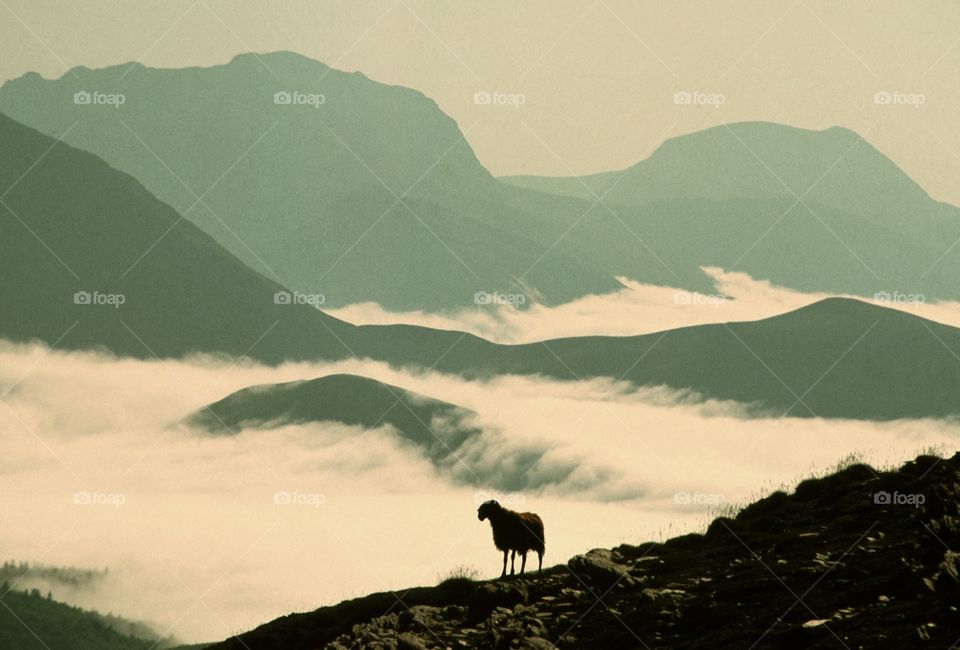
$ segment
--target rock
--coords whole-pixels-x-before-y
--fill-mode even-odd
[[[427,650],[427,646],[418,638],[408,633],[401,633],[397,638],[397,650]]]
[[[960,581],[960,553],[948,550],[944,554],[944,559],[940,566],[941,570],[947,574],[955,583]]]
[[[587,553],[573,557],[568,563],[570,570],[583,580],[592,584],[605,591],[619,583],[633,584],[633,580],[629,575],[629,568],[614,561],[611,551],[604,549],[593,549]]]
[[[482,647],[491,647],[496,649],[517,648],[530,648],[535,649],[553,647],[541,637],[548,631],[544,625],[537,616],[538,610],[533,606],[526,606],[521,604],[510,610],[500,607],[495,608],[486,622],[487,632],[487,643]]]
[[[482,620],[498,607],[511,608],[519,604],[527,604],[529,600],[529,594],[525,581],[501,581],[499,582],[485,583],[478,586],[471,597],[468,609],[468,619],[475,622]]]

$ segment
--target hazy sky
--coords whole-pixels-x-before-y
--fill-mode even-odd
[[[322,2],[193,0],[137,1],[105,0],[65,3],[48,0],[1,0],[0,5],[0,78],[7,79],[31,70],[57,77],[73,65],[101,66],[135,60],[157,67],[219,64],[244,51],[295,50],[344,70],[361,70],[373,79],[423,90],[460,123],[482,162],[498,175],[524,173],[563,175],[624,167],[648,155],[665,138],[725,122],[760,119],[817,129],[839,124],[859,132],[900,165],[935,197],[960,204],[960,130],[955,128],[960,96],[960,3],[798,0],[753,2],[666,2],[529,0],[468,2],[331,0]],[[476,105],[472,96],[477,90],[523,95],[522,105]],[[675,105],[675,91],[723,96],[721,102]],[[875,104],[878,91],[894,101]]]

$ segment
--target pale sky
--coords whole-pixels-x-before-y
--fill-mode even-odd
[[[503,0],[470,1],[370,0],[289,1],[166,0],[162,1],[95,0],[71,4],[49,0],[0,0],[0,80],[35,71],[57,77],[76,64],[97,67],[137,60],[149,66],[174,67],[223,63],[242,51],[294,50],[346,71],[359,70],[377,81],[414,87],[432,98],[461,125],[481,161],[495,174],[565,175],[622,168],[647,156],[664,139],[724,122],[765,120],[818,129],[839,125],[858,131],[939,199],[960,204],[960,130],[956,129],[960,95],[960,3],[800,0],[749,2]],[[523,105],[477,105],[472,98],[478,90],[523,95]],[[721,104],[674,104],[675,91],[723,96]],[[891,104],[874,103],[878,91],[895,98]]]

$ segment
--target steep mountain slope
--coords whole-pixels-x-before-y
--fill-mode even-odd
[[[53,82],[31,74],[5,84],[0,92],[0,109],[16,119],[97,155],[141,180],[149,190],[214,237],[225,248],[259,272],[303,293],[324,293],[330,306],[371,299],[393,308],[467,306],[477,291],[520,291],[525,281],[518,277],[533,266],[529,281],[545,295],[563,297],[617,288],[613,277],[577,260],[554,256],[536,263],[549,246],[510,227],[510,220],[491,218],[509,210],[497,191],[500,186],[478,162],[455,122],[440,111],[434,102],[414,90],[376,83],[357,73],[344,73],[297,54],[282,52],[265,55],[239,55],[226,65],[175,70],[153,69],[134,64],[95,70],[79,68]],[[126,100],[116,108],[95,104],[96,97],[120,93]],[[75,93],[91,93],[91,104],[73,104]]]
[[[579,179],[493,179],[476,159],[457,124],[421,93],[344,73],[297,54],[240,55],[225,65],[167,71],[130,64],[97,70],[78,68],[54,81],[30,73],[0,87],[0,109],[47,134],[94,153],[132,175],[254,269],[296,291],[324,294],[328,307],[373,300],[388,308],[439,310],[471,307],[476,291],[521,293],[550,305],[618,288],[617,277],[706,292],[715,290],[700,266],[721,266],[798,289],[871,295],[877,291],[921,293],[929,300],[960,297],[954,278],[960,270],[960,247],[949,248],[960,236],[958,209],[934,201],[890,161],[849,130],[837,128],[816,132],[768,123],[732,124],[666,141],[649,159],[631,167],[599,205],[594,197],[610,188],[620,172]],[[112,95],[123,95],[123,104],[97,104]],[[90,103],[74,104],[74,93],[88,93]]]
[[[65,146],[0,114],[0,185],[3,189],[0,226],[0,336],[15,341],[39,340],[66,349],[103,348],[117,354],[139,356],[180,356],[194,352],[216,352],[239,356],[249,353],[261,360],[276,360],[298,356],[340,358],[349,354],[336,335],[348,326],[307,305],[275,304],[275,293],[282,289],[233,258],[209,237],[150,194],[139,183],[90,154]]]
[[[733,518],[716,518],[703,535],[692,534],[657,543],[593,550],[542,574],[479,583],[455,580],[427,587],[371,595],[309,612],[283,617],[209,648],[216,649],[395,647],[578,648],[642,647],[705,648],[949,647],[960,635],[956,612],[960,602],[960,556],[951,549],[960,544],[960,454],[946,460],[924,455],[896,470],[879,472],[866,465],[854,465],[829,476],[800,483],[792,494],[778,491],[746,507]]]
[[[347,374],[335,374],[315,379],[274,385],[254,386],[235,392],[187,417],[188,424],[221,433],[230,432],[243,428],[261,428],[311,422],[331,421],[371,428],[388,425],[394,427],[403,438],[416,446],[435,463],[442,463],[471,436],[478,432],[463,421],[473,413],[459,406],[431,398],[365,377]]]
[[[109,619],[96,613],[67,605],[45,597],[36,591],[29,593],[8,590],[5,582],[0,598],[0,647],[9,650],[74,650],[78,648],[96,648],[100,650],[146,650],[159,647],[169,647],[169,643],[158,645],[157,641],[127,636],[115,630],[111,625]],[[116,620],[118,626],[130,626],[129,622]]]

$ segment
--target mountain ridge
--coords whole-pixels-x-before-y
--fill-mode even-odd
[[[960,210],[935,202],[892,162],[850,130],[836,128],[815,132],[769,123],[734,123],[670,139],[638,166],[655,164],[639,200],[613,201],[635,181],[626,177],[600,206],[590,194],[580,198],[546,194],[495,179],[477,158],[457,123],[422,92],[332,68],[298,53],[239,54],[226,63],[185,69],[114,66],[49,80],[29,74],[0,86],[0,109],[56,138],[79,119],[66,142],[97,154],[142,181],[147,189],[191,220],[247,265],[295,291],[324,293],[330,308],[372,300],[393,311],[422,310],[433,312],[471,307],[477,291],[523,294],[527,303],[554,305],[619,289],[617,278],[708,293],[716,290],[701,266],[735,269],[795,290],[868,295],[897,286],[937,299],[960,299],[953,277],[960,268],[960,251],[944,251],[947,242],[960,237]],[[73,105],[72,92],[98,89],[127,93],[128,101],[120,108]],[[797,193],[819,181],[801,206],[737,139],[763,156]],[[274,104],[274,93],[324,97],[312,104]]]
[[[960,539],[960,456],[944,459],[924,454],[896,469],[881,470],[859,463],[846,465],[827,475],[800,481],[790,493],[780,489],[727,516],[716,517],[705,531],[656,542],[591,550],[543,573],[481,581],[455,577],[438,585],[373,594],[306,612],[287,615],[209,647],[213,650],[288,648],[410,647],[506,647],[546,648],[555,644],[589,648],[622,647],[728,648],[759,647],[830,647],[839,643],[853,647],[918,647],[948,645],[960,635],[956,612],[960,589],[960,556],[952,550]]]

